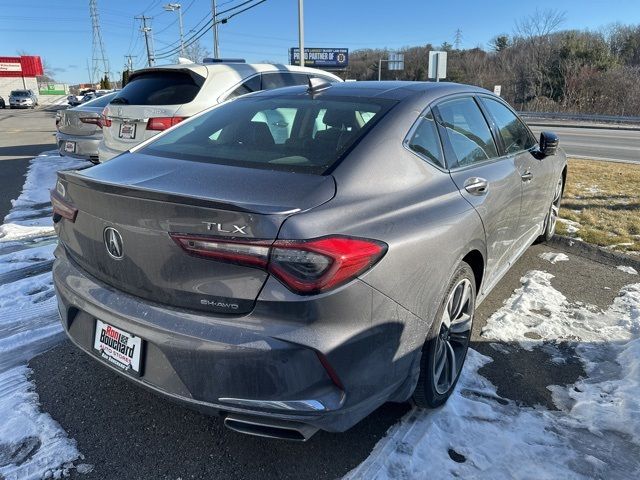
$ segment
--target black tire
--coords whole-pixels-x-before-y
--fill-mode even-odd
[[[558,217],[559,219],[559,211],[563,193],[564,183],[562,175],[555,187],[553,199],[546,215],[543,233],[538,237],[534,243],[542,243],[550,241],[553,237],[555,233]]]
[[[449,283],[433,324],[422,350],[419,379],[413,395],[413,401],[418,407],[427,408],[436,408],[445,403],[455,389],[467,352],[470,340],[475,310],[476,286],[473,270],[466,262],[462,262],[457,268]],[[445,311],[449,312],[450,301],[461,284],[470,286],[467,312],[470,318],[464,322],[469,324],[467,330],[465,327],[466,339],[462,333],[449,330],[445,324]],[[447,371],[453,378],[446,382],[440,382],[449,363],[440,368],[441,374],[437,375],[436,369],[440,366],[443,352],[446,358],[448,352],[452,352],[456,359],[454,366]],[[451,346],[451,351],[446,345],[447,340]],[[453,327],[455,318],[450,320]]]

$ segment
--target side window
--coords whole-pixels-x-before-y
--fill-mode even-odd
[[[308,83],[308,76],[304,74],[285,72],[271,72],[262,74],[262,89],[266,90],[285,87],[288,86],[303,85]]]
[[[419,123],[408,143],[408,147],[412,150],[436,165],[443,168],[445,167],[444,163],[442,150],[435,122],[431,110],[427,114],[420,118]]]
[[[489,127],[480,109],[473,98],[467,97],[445,102],[437,106],[439,112],[450,144],[458,162],[458,166],[466,166],[499,156]]]
[[[537,143],[530,133],[528,129],[516,115],[503,104],[495,100],[485,97],[481,100],[495,121],[503,141],[505,148],[505,153],[508,154],[530,149]]]
[[[255,75],[245,81],[238,87],[227,96],[227,99],[231,99],[236,97],[250,93],[261,90],[261,75]]]

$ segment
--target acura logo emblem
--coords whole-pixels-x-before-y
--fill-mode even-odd
[[[112,258],[117,259],[122,259],[123,255],[123,243],[122,238],[119,232],[115,229],[111,227],[107,227],[104,231],[104,242],[108,253]]]

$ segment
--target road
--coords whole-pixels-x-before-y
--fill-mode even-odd
[[[319,433],[306,443],[285,442],[246,436],[224,429],[220,418],[205,416],[168,402],[130,383],[77,349],[67,340],[30,362],[42,409],[50,414],[78,444],[78,448],[85,456],[84,462],[96,466],[92,474],[76,476],[83,480],[110,478],[160,479],[195,478],[220,479],[339,479],[363,461],[377,442],[409,409],[408,404],[386,404],[350,430],[342,434]],[[569,261],[552,264],[538,256],[542,253],[556,250],[548,245],[538,245],[530,248],[501,281],[477,311],[474,323],[472,347],[495,360],[478,371],[496,386],[499,395],[522,406],[541,405],[555,410],[548,386],[572,384],[585,373],[572,348],[567,346],[565,363],[553,361],[551,352],[543,347],[527,351],[511,343],[498,350],[479,335],[487,320],[520,285],[520,278],[531,269],[546,270],[554,275],[553,286],[564,293],[570,302],[581,301],[604,309],[611,304],[621,287],[634,279],[615,268],[568,253]]]
[[[530,125],[537,137],[543,129],[555,132],[560,137],[560,146],[564,149],[568,156],[589,158],[594,159],[636,162],[640,162],[640,130],[626,130],[610,128],[584,128],[564,127],[556,125],[541,126],[537,125]]]
[[[21,190],[30,159],[42,152],[56,148],[54,135],[55,131],[55,110],[12,110],[7,108],[0,110],[0,221],[5,217],[11,206],[10,201],[18,196]]]

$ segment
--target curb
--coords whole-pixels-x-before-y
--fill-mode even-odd
[[[551,246],[557,246],[564,250],[574,254],[594,261],[600,263],[615,267],[622,265],[630,266],[640,272],[640,258],[633,257],[625,254],[609,250],[578,240],[564,236],[554,235],[550,241],[545,243]]]

